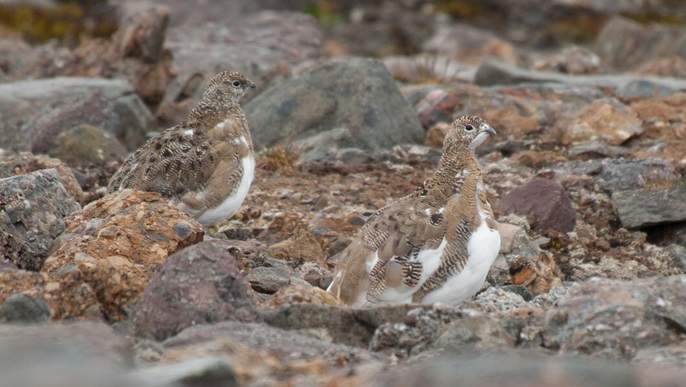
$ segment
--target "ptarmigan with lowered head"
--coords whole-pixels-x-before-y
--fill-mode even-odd
[[[444,140],[442,157],[434,174],[412,193],[381,209],[369,219],[356,238],[343,252],[335,270],[333,281],[327,290],[348,305],[360,305],[376,303],[435,303],[458,304],[471,297],[480,289],[492,264],[499,253],[500,239],[491,207],[487,200],[480,167],[474,151],[495,130],[480,117],[464,116],[454,122]]]
[[[253,145],[246,118],[238,100],[249,90],[256,87],[253,83],[238,72],[225,71],[218,74],[210,80],[198,104],[183,122],[166,130],[148,141],[126,160],[109,182],[108,193],[128,188],[144,191],[159,192],[182,210],[195,218],[204,226],[210,226],[229,218],[238,210],[246,196],[254,176],[255,160]]]

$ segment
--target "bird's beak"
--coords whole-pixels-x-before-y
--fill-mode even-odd
[[[489,125],[484,122],[479,128],[480,132],[472,141],[469,145],[472,150],[474,150],[483,143],[490,134],[495,135],[496,131]]]
[[[256,87],[257,86],[253,83],[251,81],[248,87],[250,89],[255,89]]]
[[[489,125],[484,123],[484,124],[481,125],[482,132],[487,133],[492,135],[496,135],[498,133]]]

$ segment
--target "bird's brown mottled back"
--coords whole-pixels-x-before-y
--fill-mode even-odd
[[[199,102],[184,121],[151,139],[127,159],[109,182],[108,192],[129,188],[145,191],[159,192],[194,217],[201,219],[206,212],[221,205],[227,198],[236,193],[241,183],[245,184],[244,173],[254,173],[246,170],[244,160],[254,158],[253,145],[245,116],[239,102],[248,90],[255,87],[252,82],[239,73],[232,71],[226,71],[218,74],[209,81]]]
[[[446,276],[464,267],[467,257],[466,251],[467,229],[480,222],[476,217],[477,186],[480,181],[481,171],[473,151],[494,131],[485,121],[475,115],[458,118],[452,125],[444,140],[442,157],[434,174],[412,193],[381,209],[370,218],[356,238],[343,253],[334,273],[334,279],[328,290],[348,304],[358,304],[366,302],[377,302],[387,289],[407,290],[418,287],[419,293],[413,300],[418,303],[423,296],[445,281]],[[422,277],[423,266],[418,257],[424,251],[438,249],[444,239],[450,243],[450,255],[443,260],[436,274],[427,279]],[[465,210],[462,206],[471,207]]]

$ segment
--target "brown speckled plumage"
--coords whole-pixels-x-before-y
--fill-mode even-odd
[[[244,174],[254,172],[245,170],[246,160],[254,160],[254,152],[250,133],[244,113],[239,103],[240,98],[255,85],[238,72],[224,71],[210,80],[198,104],[184,121],[151,139],[127,159],[109,182],[108,193],[127,188],[158,192],[205,225],[210,225],[222,220],[213,215],[210,220],[202,217],[208,211],[218,207],[239,190],[239,185],[252,182],[252,175],[244,178]],[[232,214],[224,212],[220,217],[227,218]]]
[[[484,192],[478,188],[481,183],[481,170],[473,151],[488,135],[494,133],[493,129],[479,117],[465,116],[455,121],[444,141],[442,157],[434,174],[412,193],[381,209],[370,218],[353,242],[344,251],[334,273],[334,279],[328,290],[347,304],[353,305],[365,303],[385,302],[381,298],[385,291],[397,289],[407,291],[411,288],[417,288],[407,300],[413,302],[421,302],[425,295],[441,286],[448,277],[462,270],[468,261],[467,245],[471,232],[481,224],[481,218],[477,212],[477,201],[487,216],[487,222],[495,226],[491,209]],[[438,249],[444,239],[447,243],[441,256],[440,264],[434,272],[422,280],[423,265],[417,258],[422,251]]]

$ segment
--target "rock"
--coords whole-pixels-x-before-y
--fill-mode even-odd
[[[686,90],[686,81],[677,78],[665,77],[646,76],[627,74],[570,75],[548,72],[527,70],[510,64],[490,60],[481,64],[475,74],[474,83],[480,86],[505,85],[512,85],[528,83],[543,83],[556,82],[576,86],[589,86],[606,87],[616,90],[624,87],[631,82],[642,81],[649,82],[657,87],[674,92]]]
[[[686,113],[680,108],[682,103],[686,102],[686,93],[678,93],[671,96],[653,98],[631,102],[630,107],[637,113],[640,118],[647,121],[651,121],[656,123],[667,124],[671,121],[674,122],[682,122],[686,121]]]
[[[650,189],[623,191],[614,192],[612,195],[613,202],[623,226],[629,228],[638,228],[655,225],[674,222],[686,221],[686,185],[678,185],[673,187],[660,189]]]
[[[55,101],[45,106],[29,118],[27,122],[22,126],[21,130],[28,142],[32,153],[46,153],[54,147],[56,137],[61,133],[83,124],[100,127],[107,133],[115,134],[120,126],[119,117],[114,113],[113,103],[100,93],[97,92],[83,97],[79,96]]]
[[[38,271],[47,257],[50,246],[54,239],[64,231],[66,226],[64,219],[75,211],[79,210],[80,206],[62,185],[55,169],[46,169],[24,175],[0,179],[0,204],[2,208],[0,215],[0,242],[1,254],[5,257],[11,259],[19,268]]]
[[[157,386],[161,387],[168,386],[238,386],[237,376],[232,364],[228,359],[217,356],[205,356],[152,367],[133,372],[130,375],[131,379],[135,380],[146,386]]]
[[[558,183],[551,180],[535,179],[512,190],[498,200],[495,205],[496,212],[503,214],[513,213],[525,216],[533,229],[540,231],[553,230],[563,233],[572,231],[576,223],[576,214],[571,202],[564,188]]]
[[[359,347],[367,348],[376,329],[384,323],[403,322],[409,310],[417,308],[431,308],[431,305],[398,305],[359,309],[355,308],[324,306],[307,303],[295,303],[286,305],[275,310],[268,310],[261,313],[266,323],[272,326],[288,330],[309,331],[315,331],[320,332],[320,337],[327,337],[332,342]]]
[[[378,357],[362,349],[334,343],[315,337],[315,332],[304,334],[280,329],[257,323],[248,323],[233,321],[225,321],[210,325],[198,325],[190,327],[164,342],[165,354],[162,361],[172,361],[177,362],[181,359],[190,359],[211,356],[229,357],[231,365],[238,377],[240,385],[252,384],[266,378],[264,385],[273,385],[280,384],[276,380],[295,382],[308,374],[315,379],[308,382],[300,381],[297,385],[314,385],[333,376],[343,377],[362,369],[374,369],[382,365]]]
[[[540,132],[542,128],[553,126],[561,115],[573,112],[604,96],[598,89],[586,86],[574,86],[558,84],[531,84],[509,87],[480,87],[468,84],[452,84],[446,85],[404,89],[405,96],[414,105],[421,123],[427,130],[441,123],[451,123],[456,118],[463,115],[478,115],[484,117],[498,132],[497,139],[522,139],[531,134]],[[483,152],[488,153],[487,147],[491,146],[492,142],[485,144]],[[550,131],[544,131],[542,137],[548,136]],[[530,148],[526,146],[522,150]]]
[[[489,31],[466,24],[456,23],[452,23],[438,26],[434,35],[422,44],[423,51],[435,54],[443,55],[465,63],[475,64],[487,58],[495,58],[509,62],[515,62],[517,59],[517,54],[513,45],[495,35]]]
[[[248,17],[252,14],[264,10],[301,10],[312,4],[312,0],[261,0],[257,1],[247,0],[237,0],[230,3],[226,3],[222,0],[208,0],[200,4],[191,4],[181,0],[153,0],[152,2],[168,6],[171,12],[170,19],[172,30],[179,27],[188,26],[197,26],[202,23],[210,21],[216,23],[220,23],[225,22],[225,17],[217,13],[216,9],[220,7],[229,15],[231,15],[238,20],[242,20]],[[128,12],[133,12],[146,5],[134,0],[121,2]]]
[[[682,276],[660,277],[626,281],[595,278],[571,288],[568,294],[557,303],[557,307],[547,312],[546,325],[542,334],[545,347],[565,353],[575,354],[580,353],[617,360],[631,360],[640,349],[668,345],[682,341],[680,337],[686,322],[684,309],[686,290],[686,277]]]
[[[515,347],[516,337],[504,327],[505,323],[503,319],[489,315],[479,315],[477,316],[471,316],[456,320],[446,326],[440,336],[435,339],[435,346],[438,348],[452,350],[465,350],[465,347],[472,349],[482,350],[487,349],[498,350]]]
[[[251,322],[259,320],[255,305],[249,294],[247,286],[237,265],[235,257],[227,251],[207,241],[174,253],[160,266],[134,308],[132,318],[137,333],[141,336],[162,340],[173,336],[187,327],[198,324],[213,323],[228,320]]]
[[[638,79],[629,82],[618,88],[615,93],[617,97],[624,100],[647,99],[651,99],[658,96],[669,96],[674,94],[674,90],[664,85],[654,83],[650,80],[642,79]]]
[[[678,367],[683,370],[685,363],[686,347],[683,342],[673,345],[641,349],[637,351],[636,356],[631,360],[632,365],[637,366],[646,365],[661,369],[672,366],[673,367]]]
[[[246,275],[245,278],[255,292],[269,294],[274,294],[279,290],[288,286],[299,284],[308,287],[310,286],[305,280],[301,279],[294,269],[291,268],[285,261],[277,259],[267,259],[264,266],[260,266],[250,269]]]
[[[678,93],[671,96],[634,101],[630,105],[638,114],[643,123],[645,130],[645,137],[652,139],[658,139],[652,143],[646,144],[645,148],[634,151],[635,156],[640,158],[659,157],[672,160],[672,162],[680,162],[686,152],[686,144],[683,140],[684,134],[684,125],[686,121],[686,114],[681,108],[686,101],[686,93]]]
[[[148,280],[159,264],[171,254],[202,240],[204,232],[199,224],[175,207],[170,205],[157,193],[124,190],[107,196],[88,205],[68,218],[66,230],[52,245],[50,254],[41,271],[48,274],[57,289],[63,288],[64,297],[70,297],[67,289],[85,286],[92,289],[97,296],[96,305],[81,305],[72,310],[56,311],[55,318],[60,319],[79,316],[90,307],[100,308],[109,320],[119,320],[127,315],[127,304],[135,301],[148,284]]]
[[[444,138],[448,131],[450,130],[451,124],[444,122],[439,122],[428,129],[424,144],[430,146],[437,148],[442,148]]]
[[[128,153],[125,147],[116,139],[108,133],[96,127],[87,124],[83,124],[62,132],[55,139],[54,146],[47,151],[49,155],[61,160],[74,168],[81,170],[85,170],[90,166],[102,168],[108,163],[125,159]]]
[[[70,347],[74,350],[70,353],[76,357],[89,356],[105,360],[113,367],[124,368],[130,366],[132,361],[128,340],[104,322],[79,321],[68,323],[50,323],[30,325],[12,325],[4,324],[0,325],[0,348],[4,349],[12,345],[25,344],[24,349],[38,349],[42,346],[50,349],[50,343],[59,344],[55,349],[63,350],[57,353],[63,356],[71,352],[64,350]],[[52,356],[52,360],[60,362],[67,359],[55,356],[55,352],[44,352],[47,356]],[[38,350],[34,355],[41,354]],[[3,360],[2,365],[8,365]],[[24,377],[30,376],[25,373]]]
[[[592,387],[651,386],[663,386],[678,385],[686,374],[683,370],[677,368],[657,369],[648,366],[637,367],[607,361],[591,360],[578,357],[565,356],[549,357],[526,350],[511,351],[471,351],[467,353],[455,354],[449,352],[418,361],[410,367],[396,367],[392,369],[364,375],[356,382],[360,385],[372,386],[423,385],[441,387],[454,386],[457,379],[461,385],[470,386],[499,385],[506,384],[513,387],[524,387],[528,386],[551,387],[566,385],[580,385]]]
[[[654,23],[646,25],[616,15],[604,25],[595,42],[594,50],[602,59],[604,63],[617,70],[624,70],[633,69],[654,59],[669,57],[675,55],[682,55],[686,47],[686,34],[681,27]],[[637,51],[636,47],[643,47]]]
[[[424,136],[423,131],[414,111],[403,98],[383,64],[373,59],[351,58],[332,59],[315,65],[298,76],[283,82],[258,96],[247,104],[245,108],[251,128],[256,149],[263,149],[274,145],[287,138],[292,138],[294,145],[299,146],[302,152],[300,160],[323,159],[335,149],[354,147],[365,150],[387,149],[398,143],[419,143]]]
[[[17,79],[36,78],[48,78],[62,76],[85,76],[95,78],[121,78],[127,80],[134,88],[138,98],[143,100],[151,106],[157,106],[164,95],[167,85],[175,75],[171,52],[163,47],[166,29],[169,21],[169,8],[162,6],[153,6],[148,3],[140,7],[134,12],[117,12],[120,22],[119,28],[110,38],[82,39],[79,45],[69,50],[59,49],[50,45],[39,47],[41,55],[22,72],[15,75]]]
[[[514,240],[517,234],[525,232],[523,227],[517,225],[506,223],[497,223],[497,230],[501,237],[500,253],[505,254],[509,253],[513,250]],[[528,222],[527,224],[527,230],[528,228]],[[524,219],[525,223],[527,221]]]
[[[174,64],[178,70],[178,76],[170,85],[158,113],[166,123],[175,124],[182,120],[195,105],[207,81],[219,71],[230,69],[239,71],[255,83],[260,94],[266,92],[272,84],[291,71],[291,67],[305,61],[319,57],[322,35],[317,21],[311,16],[297,12],[284,12],[266,11],[247,15],[242,18],[232,14],[235,19],[228,26],[223,19],[207,23],[208,20],[216,19],[214,15],[200,22],[176,27],[170,30],[166,45],[174,54]],[[193,10],[213,14],[209,8],[195,6]],[[226,12],[226,8],[234,6],[222,3],[221,8]],[[256,96],[256,94],[246,96],[244,102]],[[255,129],[248,113],[251,130]]]
[[[46,152],[57,133],[83,123],[89,123],[110,131],[130,150],[137,149],[145,140],[145,132],[151,128],[154,120],[152,114],[141,104],[142,108],[134,111],[130,108],[133,90],[130,84],[122,80],[114,80],[74,77],[58,77],[49,79],[29,80],[0,84],[0,115],[6,123],[0,129],[5,131],[0,135],[0,147],[22,152],[31,148]],[[27,136],[22,145],[4,141],[14,138],[17,131]],[[126,123],[127,127],[117,126]]]
[[[620,146],[609,146],[600,141],[591,141],[574,144],[567,152],[570,159],[577,160],[602,159],[615,159],[629,155],[629,150]]]
[[[591,74],[598,73],[601,66],[601,61],[599,56],[594,52],[582,47],[576,46],[571,46],[565,48],[554,54],[548,57],[536,60],[532,65],[533,69],[539,71],[555,71],[570,74]]]
[[[491,268],[487,277],[490,283],[496,286],[512,285],[525,287],[528,293],[534,296],[546,293],[553,287],[559,285],[563,277],[551,253],[543,250],[523,232],[519,231],[512,235],[509,247],[501,252],[498,259]]]
[[[267,302],[263,303],[261,307],[268,309],[276,309],[286,305],[297,303],[307,303],[319,305],[340,306],[344,305],[334,296],[321,288],[313,286],[305,286],[300,284],[296,284],[280,289],[267,300]]]
[[[619,191],[631,190],[645,188],[649,183],[658,184],[662,184],[672,182],[679,178],[672,163],[667,160],[656,158],[627,160],[622,159],[614,160],[602,160],[598,162],[583,163],[585,172],[579,171],[576,174],[580,175],[589,174],[594,176],[594,180],[600,189],[611,193]],[[574,162],[571,162],[567,165],[572,166]]]
[[[686,58],[676,55],[665,58],[657,58],[642,65],[635,70],[636,74],[662,76],[667,77],[682,78],[686,78]]]
[[[68,193],[79,203],[83,203],[84,193],[72,170],[63,162],[57,159],[39,155],[37,156],[27,152],[23,152],[18,154],[5,157],[0,157],[0,179],[13,176],[26,174],[44,169],[54,169],[57,173],[60,181]]]
[[[45,324],[24,326],[0,325],[0,384],[4,386],[19,386],[24,385],[39,386],[94,385],[109,386],[147,386],[136,381],[124,373],[131,367],[131,356],[126,339],[116,333],[104,323],[76,322],[69,324]]]
[[[606,141],[610,145],[617,146],[643,133],[641,122],[634,111],[629,107],[612,98],[605,98],[594,102],[568,115],[564,115],[557,120],[553,129],[560,133],[560,143],[563,145],[594,140]]]
[[[51,312],[47,304],[42,299],[22,293],[16,293],[6,299],[0,307],[0,323],[42,323],[49,320]]]
[[[406,316],[403,322],[397,322],[395,323],[387,322],[381,325],[376,329],[369,345],[370,350],[401,358],[406,358],[410,356],[416,355],[432,347],[441,331],[442,323],[440,316],[440,311],[417,308],[409,311]]]

